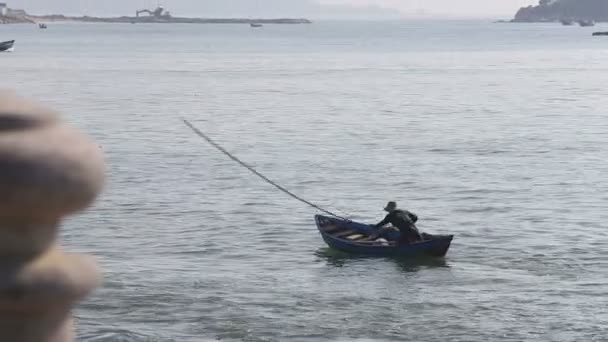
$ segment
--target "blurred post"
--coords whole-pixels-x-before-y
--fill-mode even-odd
[[[97,145],[86,137],[61,122],[57,113],[6,93],[0,93],[0,341],[15,342],[65,342],[73,340],[71,310],[74,304],[97,286],[100,280],[100,274],[94,261],[88,257],[68,254],[62,251],[56,240],[59,226],[63,217],[81,210],[90,205],[102,188],[104,179],[104,166],[103,157]]]

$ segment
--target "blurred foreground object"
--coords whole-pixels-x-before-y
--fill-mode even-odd
[[[4,92],[0,92],[0,341],[23,342],[67,342],[73,340],[71,309],[75,303],[89,293],[100,281],[100,274],[94,261],[89,257],[66,254],[60,248],[56,240],[59,226],[63,217],[84,209],[91,204],[104,184],[104,166],[103,157],[98,146],[85,136],[61,122],[57,113]]]

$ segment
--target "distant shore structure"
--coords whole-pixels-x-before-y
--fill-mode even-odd
[[[26,23],[34,23],[34,21],[28,16],[25,10],[19,9],[13,9],[8,6],[8,3],[2,2],[0,4],[0,24]]]
[[[232,18],[199,18],[173,17],[170,12],[159,6],[155,10],[145,9],[140,9],[135,11],[135,16],[105,17],[79,16],[81,17],[66,16],[61,14],[41,15],[30,15],[24,10],[18,9],[11,9],[7,3],[0,3],[0,24],[34,23],[47,22],[84,22],[107,23],[173,23],[206,24],[308,24],[313,23],[309,20],[304,18],[282,18],[260,19]]]
[[[140,17],[140,14],[147,13],[149,17],[150,16],[157,18],[170,18],[171,16],[170,12],[169,11],[165,11],[163,7],[162,6],[158,6],[154,11],[146,9],[137,10],[136,13],[136,17]]]
[[[608,8],[606,0],[539,0],[538,5],[523,7],[519,9],[511,21],[516,22],[557,22],[565,20],[568,25],[575,22],[584,23],[580,26],[594,26],[585,24],[600,22],[608,22]]]

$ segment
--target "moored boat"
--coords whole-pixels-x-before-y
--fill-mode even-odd
[[[581,20],[578,22],[581,27],[588,27],[595,26],[595,22],[592,20]]]
[[[13,48],[15,41],[16,40],[12,40],[10,41],[0,42],[0,52],[7,51]]]
[[[375,231],[374,227],[369,225],[327,216],[319,215],[315,215],[315,221],[318,229],[326,243],[332,248],[346,252],[357,254],[380,256],[411,257],[419,257],[423,256],[438,257],[444,257],[449,249],[454,236],[452,235],[440,235],[422,234],[424,240],[422,241],[410,244],[398,244],[394,242],[388,242],[383,239],[370,240],[369,236]]]
[[[259,23],[250,23],[250,26],[254,28],[264,27],[263,26],[263,24]]]
[[[595,32],[591,35],[596,36],[608,36],[608,32]]]
[[[561,21],[562,25],[567,26],[572,26],[574,24],[573,20],[567,19],[562,19]]]

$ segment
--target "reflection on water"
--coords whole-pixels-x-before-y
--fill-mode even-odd
[[[342,267],[345,266],[347,262],[353,260],[367,258],[364,256],[352,254],[337,250],[327,247],[321,247],[314,253],[319,259],[324,260],[330,265],[338,267]]]
[[[414,272],[418,271],[422,269],[443,268],[449,268],[450,266],[444,258],[424,257],[419,257],[415,258],[410,258],[406,259],[402,258],[396,258],[395,262],[400,269],[406,272]]]
[[[403,257],[383,257],[360,255],[348,253],[327,247],[321,247],[314,253],[320,260],[324,260],[329,265],[336,267],[342,267],[346,266],[350,263],[363,260],[377,259],[386,260],[391,260],[402,270],[406,272],[415,272],[423,269],[447,267],[448,269],[450,267],[445,258],[426,257],[422,256],[405,258]]]

